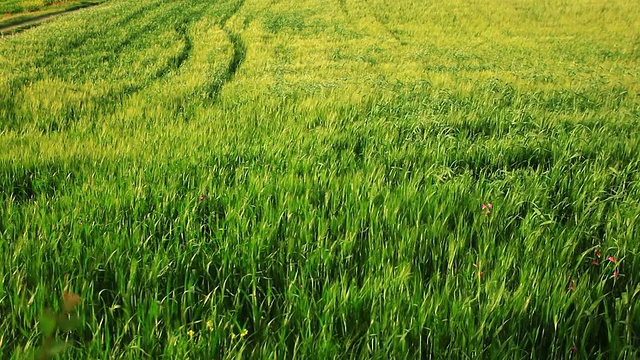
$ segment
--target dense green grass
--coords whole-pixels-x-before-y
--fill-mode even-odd
[[[0,357],[18,360],[39,344],[38,316],[48,307],[55,307],[64,288],[83,296],[78,311],[86,326],[68,336],[76,345],[60,358],[380,358],[638,358],[640,345],[640,283],[640,122],[640,16],[633,1],[457,1],[428,4],[414,1],[278,1],[236,0],[204,1],[114,0],[0,41]],[[494,208],[489,215],[480,206],[490,202]]]

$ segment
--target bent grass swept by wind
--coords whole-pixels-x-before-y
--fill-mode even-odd
[[[54,305],[57,288],[72,287],[84,300],[76,311],[83,326],[67,336],[70,345],[58,358],[220,358],[638,358],[640,346],[639,308],[640,240],[640,17],[635,0],[472,1],[450,0],[439,2],[363,0],[334,1],[183,0],[112,0],[0,39],[0,358],[19,359],[42,342],[38,316]]]

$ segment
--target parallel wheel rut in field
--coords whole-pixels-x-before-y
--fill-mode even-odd
[[[373,10],[371,10],[370,13],[374,18],[377,23],[393,38],[401,45],[406,45],[406,42],[402,40],[400,36],[390,28],[387,21],[382,20],[380,16]],[[345,0],[340,0],[343,1]]]
[[[240,66],[244,61],[246,54],[246,47],[240,36],[226,29],[225,28],[225,32],[231,43],[233,47],[233,55],[229,63],[227,71],[223,78],[219,83],[215,84],[212,90],[214,97],[217,97],[222,88],[233,79],[237,71]]]
[[[179,69],[188,59],[192,50],[193,44],[191,38],[187,35],[188,28],[190,23],[186,21],[180,25],[176,27],[176,31],[184,44],[179,54],[178,54],[170,59],[165,67],[161,68],[155,75],[153,80],[156,81],[162,78],[167,75],[171,71],[175,71]]]
[[[348,15],[348,12],[346,4],[346,0],[338,0],[340,7],[340,8],[344,15]]]
[[[228,22],[231,17],[237,13],[244,4],[244,0],[241,0],[228,17],[224,19],[222,28],[225,32],[233,47],[233,54],[226,73],[219,83],[214,84],[211,91],[215,100],[217,98],[222,88],[233,79],[238,69],[244,61],[246,56],[246,46],[239,35],[228,28]]]

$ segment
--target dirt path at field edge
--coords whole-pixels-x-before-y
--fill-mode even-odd
[[[41,23],[52,18],[56,17],[73,12],[90,7],[92,7],[101,4],[99,3],[88,3],[77,7],[54,13],[48,14],[28,20],[24,22],[19,23],[6,26],[0,26],[0,38],[4,36],[12,35],[21,31],[20,28],[25,27],[24,31],[25,30],[33,26]],[[4,34],[8,32],[8,34]]]

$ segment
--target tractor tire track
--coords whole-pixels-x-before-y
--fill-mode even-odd
[[[246,46],[241,38],[240,34],[231,30],[228,23],[231,18],[236,14],[237,14],[244,4],[244,0],[240,0],[231,12],[222,19],[222,28],[233,47],[233,54],[225,74],[220,80],[214,84],[211,90],[214,100],[216,101],[223,87],[231,81],[244,61],[246,56]]]
[[[406,41],[403,41],[400,36],[393,31],[389,26],[387,21],[382,20],[378,13],[374,10],[369,8],[369,13],[373,16],[375,20],[386,32],[389,35],[398,43],[403,46],[407,44]]]
[[[347,9],[346,0],[338,0],[340,9],[343,14],[347,16],[349,15],[349,13]]]

